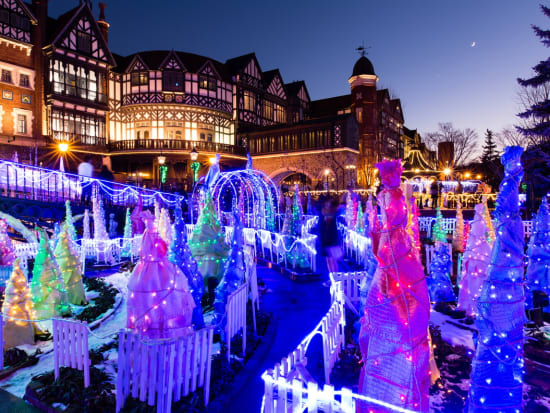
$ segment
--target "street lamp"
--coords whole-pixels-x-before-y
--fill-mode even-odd
[[[472,176],[471,175],[470,172],[466,172],[464,175],[465,178],[468,179]]]
[[[197,161],[199,153],[198,152],[195,147],[194,147],[190,153],[190,157],[192,162],[190,166],[193,171],[193,190],[198,177],[198,172],[200,168],[200,163],[198,162]]]
[[[62,142],[58,144],[57,148],[61,155],[60,156],[60,166],[59,168],[61,172],[64,172],[65,171],[64,162],[64,158],[65,154],[69,151],[69,144],[65,142]]]

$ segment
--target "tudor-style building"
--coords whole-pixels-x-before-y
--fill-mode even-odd
[[[140,176],[153,183],[158,182],[159,162],[168,165],[168,180],[174,182],[190,178],[190,153],[195,149],[205,167],[213,154],[220,153],[225,167],[244,164],[247,152],[251,152],[256,165],[278,181],[294,173],[306,175],[312,187],[328,181],[341,188],[358,181],[362,187],[373,182],[374,163],[384,157],[392,158],[404,155],[401,136],[404,121],[400,100],[391,98],[387,90],[377,90],[378,78],[370,61],[364,55],[355,63],[350,80],[351,94],[312,102],[304,81],[285,84],[279,69],[263,71],[254,52],[221,62],[211,58],[178,51],[150,51],[121,56],[111,53],[108,46],[109,24],[105,18],[105,6],[100,4],[99,19],[95,19],[89,2],[85,1],[57,18],[48,17],[47,0],[33,0],[31,8],[21,0],[0,0],[0,48],[10,52],[1,54],[0,63],[3,98],[0,102],[0,148],[5,158],[15,151],[25,152],[25,147],[34,149],[35,156],[28,156],[29,162],[37,162],[36,152],[44,154],[60,142],[70,142],[72,153],[93,153],[129,179]]]

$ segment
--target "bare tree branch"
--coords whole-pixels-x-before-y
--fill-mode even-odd
[[[425,134],[423,139],[429,149],[437,151],[438,144],[441,142],[452,142],[454,145],[455,165],[461,165],[471,160],[477,148],[478,137],[477,132],[469,128],[463,130],[455,129],[451,122],[438,123],[438,130],[434,132],[430,132]]]

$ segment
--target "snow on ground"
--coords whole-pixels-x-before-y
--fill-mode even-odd
[[[98,328],[92,331],[89,336],[89,348],[94,349],[113,341],[121,328],[125,328],[126,324],[126,298],[128,293],[127,286],[129,273],[125,272],[120,272],[108,276],[104,278],[106,282],[119,290],[122,294],[122,300],[117,310],[112,312],[110,316],[106,314],[107,318],[100,324]],[[18,397],[24,397],[26,387],[33,376],[49,371],[54,370],[53,349],[52,341],[40,342],[34,346],[30,345],[20,346],[31,355],[38,347],[44,354],[39,355],[39,361],[36,365],[16,371],[15,373],[8,378],[0,382],[0,387]],[[113,349],[104,354],[109,356],[109,362],[117,361],[117,349]],[[107,372],[114,375],[114,368],[111,363],[104,363]],[[51,322],[44,322],[39,324],[44,328],[48,327],[51,332]],[[117,299],[115,306],[119,303]],[[116,380],[115,375],[112,380]]]
[[[445,341],[454,346],[457,345],[461,345],[475,351],[475,347],[473,341],[473,332],[469,329],[473,329],[473,326],[465,326],[461,328],[456,325],[461,323],[459,321],[454,319],[449,316],[433,310],[430,311],[430,323],[440,327],[442,336]]]

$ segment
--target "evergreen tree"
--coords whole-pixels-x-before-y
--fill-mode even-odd
[[[357,214],[355,226],[355,231],[358,233],[363,235],[365,232],[364,223],[364,216],[361,203],[362,202],[358,201],[357,208]]]
[[[67,294],[68,302],[77,305],[83,305],[87,303],[83,285],[81,267],[78,257],[72,247],[70,238],[67,227],[64,227],[60,235],[59,241],[55,249],[55,256],[65,287]]]
[[[497,157],[496,148],[496,144],[493,138],[493,132],[489,129],[487,129],[485,135],[485,142],[483,148],[483,153],[481,159],[484,164],[486,164],[495,161]]]
[[[517,127],[525,136],[532,137],[544,136],[548,139],[550,135],[550,101],[547,96],[542,98],[543,100],[533,103],[530,108],[519,114],[520,118],[533,120],[531,124],[525,127]],[[550,56],[545,60],[540,62],[533,68],[535,75],[528,79],[517,79],[520,85],[527,88],[536,88],[550,84]],[[550,47],[550,30],[544,30],[537,26],[533,26],[534,32],[540,39],[544,46]],[[550,8],[543,5],[541,7],[543,14],[550,18]]]
[[[5,318],[5,325],[3,328],[5,349],[24,344],[34,344],[34,340],[35,330],[34,323],[27,322],[19,320],[34,320],[33,304],[30,297],[30,293],[26,278],[21,269],[19,263],[19,258],[13,263],[13,270],[4,294],[4,301],[2,307],[2,312]]]
[[[204,321],[201,302],[204,291],[203,279],[198,269],[197,264],[189,248],[187,240],[187,232],[186,225],[183,219],[181,207],[178,206],[175,211],[174,234],[174,238],[170,248],[170,254],[169,259],[180,268],[187,278],[188,285],[196,307],[193,309],[192,322],[196,330],[200,329],[204,327]]]
[[[67,304],[67,295],[63,283],[63,279],[60,275],[51,250],[46,233],[43,229],[37,228],[40,235],[40,242],[33,269],[33,278],[30,286],[32,299],[34,307],[36,319],[41,319],[54,317],[69,313],[70,310]]]

